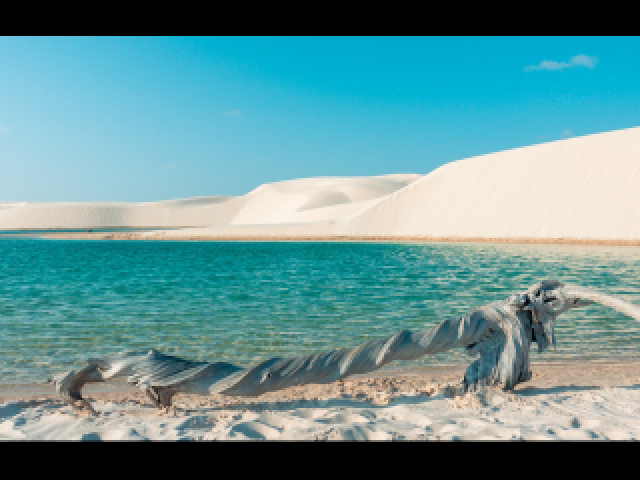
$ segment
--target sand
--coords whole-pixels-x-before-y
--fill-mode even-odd
[[[263,185],[245,195],[234,197],[207,197],[138,204],[110,203],[50,203],[0,202],[0,229],[56,229],[125,227],[157,229],[140,233],[55,234],[59,237],[85,239],[311,241],[472,241],[623,245],[640,246],[640,205],[637,188],[640,183],[640,127],[494,153],[447,164],[427,175],[399,174],[371,177],[297,179]],[[360,440],[609,439],[640,439],[640,363],[615,361],[533,364],[534,379],[509,394],[491,387],[478,394],[461,395],[450,383],[462,379],[464,366],[416,368],[351,378],[331,385],[298,387],[252,399],[217,396],[203,397],[176,396],[175,407],[160,413],[143,394],[125,385],[85,388],[99,416],[76,415],[56,397],[51,386],[0,386],[0,440],[186,440]]]
[[[59,203],[0,202],[0,230],[118,228],[166,228],[199,227],[230,229],[253,227],[269,227],[305,225],[321,225],[320,232],[324,231],[324,226],[347,217],[370,206],[421,177],[415,174],[392,174],[372,177],[325,177],[289,180],[262,185],[243,196],[212,196],[143,203],[115,203],[111,202]]]
[[[139,203],[110,202],[40,203],[34,202],[4,203],[0,202],[0,229],[11,230],[114,228],[174,228],[211,225],[217,223],[227,224],[240,209],[245,201],[242,197],[229,197],[214,196],[210,197],[198,197],[157,202]]]
[[[636,188],[640,183],[640,128],[636,128],[573,138],[470,158],[446,164],[353,218],[342,233],[362,235],[418,235],[496,238],[558,238],[604,240],[640,240],[640,204]]]
[[[612,362],[533,363],[534,378],[510,393],[489,387],[479,394],[460,395],[454,386],[463,374],[465,366],[438,366],[385,370],[364,376],[356,376],[333,384],[296,387],[254,398],[177,395],[174,407],[166,411],[156,409],[143,394],[124,384],[85,387],[85,393],[99,413],[95,416],[74,414],[68,406],[62,404],[49,385],[0,387],[0,440],[386,440],[607,440],[634,440],[640,438],[640,362]]]
[[[474,241],[568,243],[587,243],[621,245],[640,245],[640,206],[637,189],[640,182],[640,127],[573,138],[465,159],[446,164],[426,175],[396,174],[367,177],[325,177],[289,180],[262,185],[245,195],[234,197],[217,196],[135,204],[115,203],[52,203],[0,202],[0,229],[54,229],[122,227],[148,228],[158,230],[116,238],[157,239],[295,239],[320,241],[342,239],[429,241]]]
[[[187,241],[230,241],[253,242],[334,242],[373,243],[414,243],[418,244],[437,243],[499,243],[522,244],[581,245],[616,246],[626,246],[635,247],[640,246],[640,240],[598,239],[559,238],[501,237],[495,238],[469,237],[398,236],[369,236],[321,235],[221,235],[201,234],[195,229],[181,229],[181,232],[162,232],[154,231],[137,233],[131,232],[124,233],[120,232],[113,233],[103,232],[81,233],[49,233],[37,234],[42,238],[88,240],[164,240]],[[33,236],[32,234],[11,234],[12,237],[19,236]]]

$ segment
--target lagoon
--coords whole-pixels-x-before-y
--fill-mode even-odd
[[[21,237],[0,237],[0,367],[2,384],[42,383],[54,373],[83,364],[87,358],[122,351],[155,349],[194,360],[225,361],[247,366],[275,356],[292,356],[351,346],[404,329],[422,330],[488,302],[500,300],[545,278],[592,287],[640,305],[640,249],[633,247],[443,243],[423,244],[393,243],[335,243],[55,240]],[[532,350],[532,361],[621,359],[640,358],[640,323],[603,306],[592,306],[560,315],[556,331],[557,347],[541,354]],[[459,349],[401,365],[469,363],[469,358]]]

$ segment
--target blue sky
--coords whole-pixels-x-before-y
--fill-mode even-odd
[[[445,163],[472,156],[576,136],[640,126],[640,38],[533,37],[515,38],[147,38],[0,38],[0,201],[149,201],[209,195],[241,195],[266,182],[317,176],[364,176],[397,173],[427,173]]]

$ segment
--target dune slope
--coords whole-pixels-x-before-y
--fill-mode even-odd
[[[285,181],[262,185],[246,195],[237,197],[204,197],[144,203],[44,203],[10,202],[0,203],[0,229],[48,229],[114,227],[211,227],[215,228],[242,227],[303,224],[328,222],[345,217],[362,210],[422,176],[413,174],[399,174],[375,177],[334,177],[301,179]]]
[[[23,229],[114,227],[191,227],[171,233],[171,237],[306,237],[329,238],[333,236],[361,238],[376,237],[405,237],[503,239],[561,239],[585,241],[640,242],[640,127],[575,138],[484,155],[446,164],[427,175],[401,174],[367,177],[332,177],[289,180],[262,185],[245,195],[237,197],[208,197],[136,204],[113,203],[39,204],[22,202],[0,203],[0,229]]]
[[[439,237],[458,236],[462,237],[519,238],[640,239],[640,127],[576,138],[475,157],[447,164],[350,219],[344,233],[351,235],[403,236],[422,235]]]

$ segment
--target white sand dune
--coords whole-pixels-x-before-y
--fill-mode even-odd
[[[570,139],[480,156],[447,164],[352,218],[343,233],[354,235],[407,236],[416,235],[503,238],[523,237],[534,238],[560,238],[640,240],[640,127]]]
[[[242,197],[208,197],[137,204],[109,203],[0,203],[0,229],[41,229],[107,227],[189,227],[184,230],[139,235],[145,237],[332,237],[423,237],[438,238],[545,239],[640,241],[640,127],[569,139],[480,156],[446,164],[427,175],[406,174],[344,178],[336,177],[297,179],[262,185]]]
[[[177,227],[202,226],[216,224],[227,224],[242,207],[245,201],[244,197],[232,197],[212,196],[156,202],[140,203],[93,202],[59,203],[37,203],[25,202],[13,204],[0,204],[0,229],[62,229],[108,227]]]
[[[244,207],[232,220],[231,225],[276,225],[320,222],[340,219],[363,210],[383,198],[417,180],[421,176],[416,174],[404,175],[399,174],[375,177],[356,177],[348,178],[334,177],[299,179],[263,185],[246,195],[247,201]]]
[[[144,203],[32,203],[24,202],[0,203],[0,229],[49,229],[111,227],[233,227],[239,226],[288,225],[333,221],[360,211],[417,179],[420,175],[411,174],[374,177],[339,178],[333,177],[292,180],[262,185],[246,195],[237,197],[204,197]]]
[[[399,177],[394,185],[388,182],[391,176],[357,180],[347,184],[343,179],[335,179],[332,183],[320,184],[318,179],[306,179],[263,186],[248,195],[247,204],[228,226],[218,225],[212,228],[191,229],[172,233],[173,237],[329,237],[380,238],[399,237],[522,239],[555,239],[597,241],[640,241],[640,127],[570,139],[495,153],[449,163],[424,176]]]

